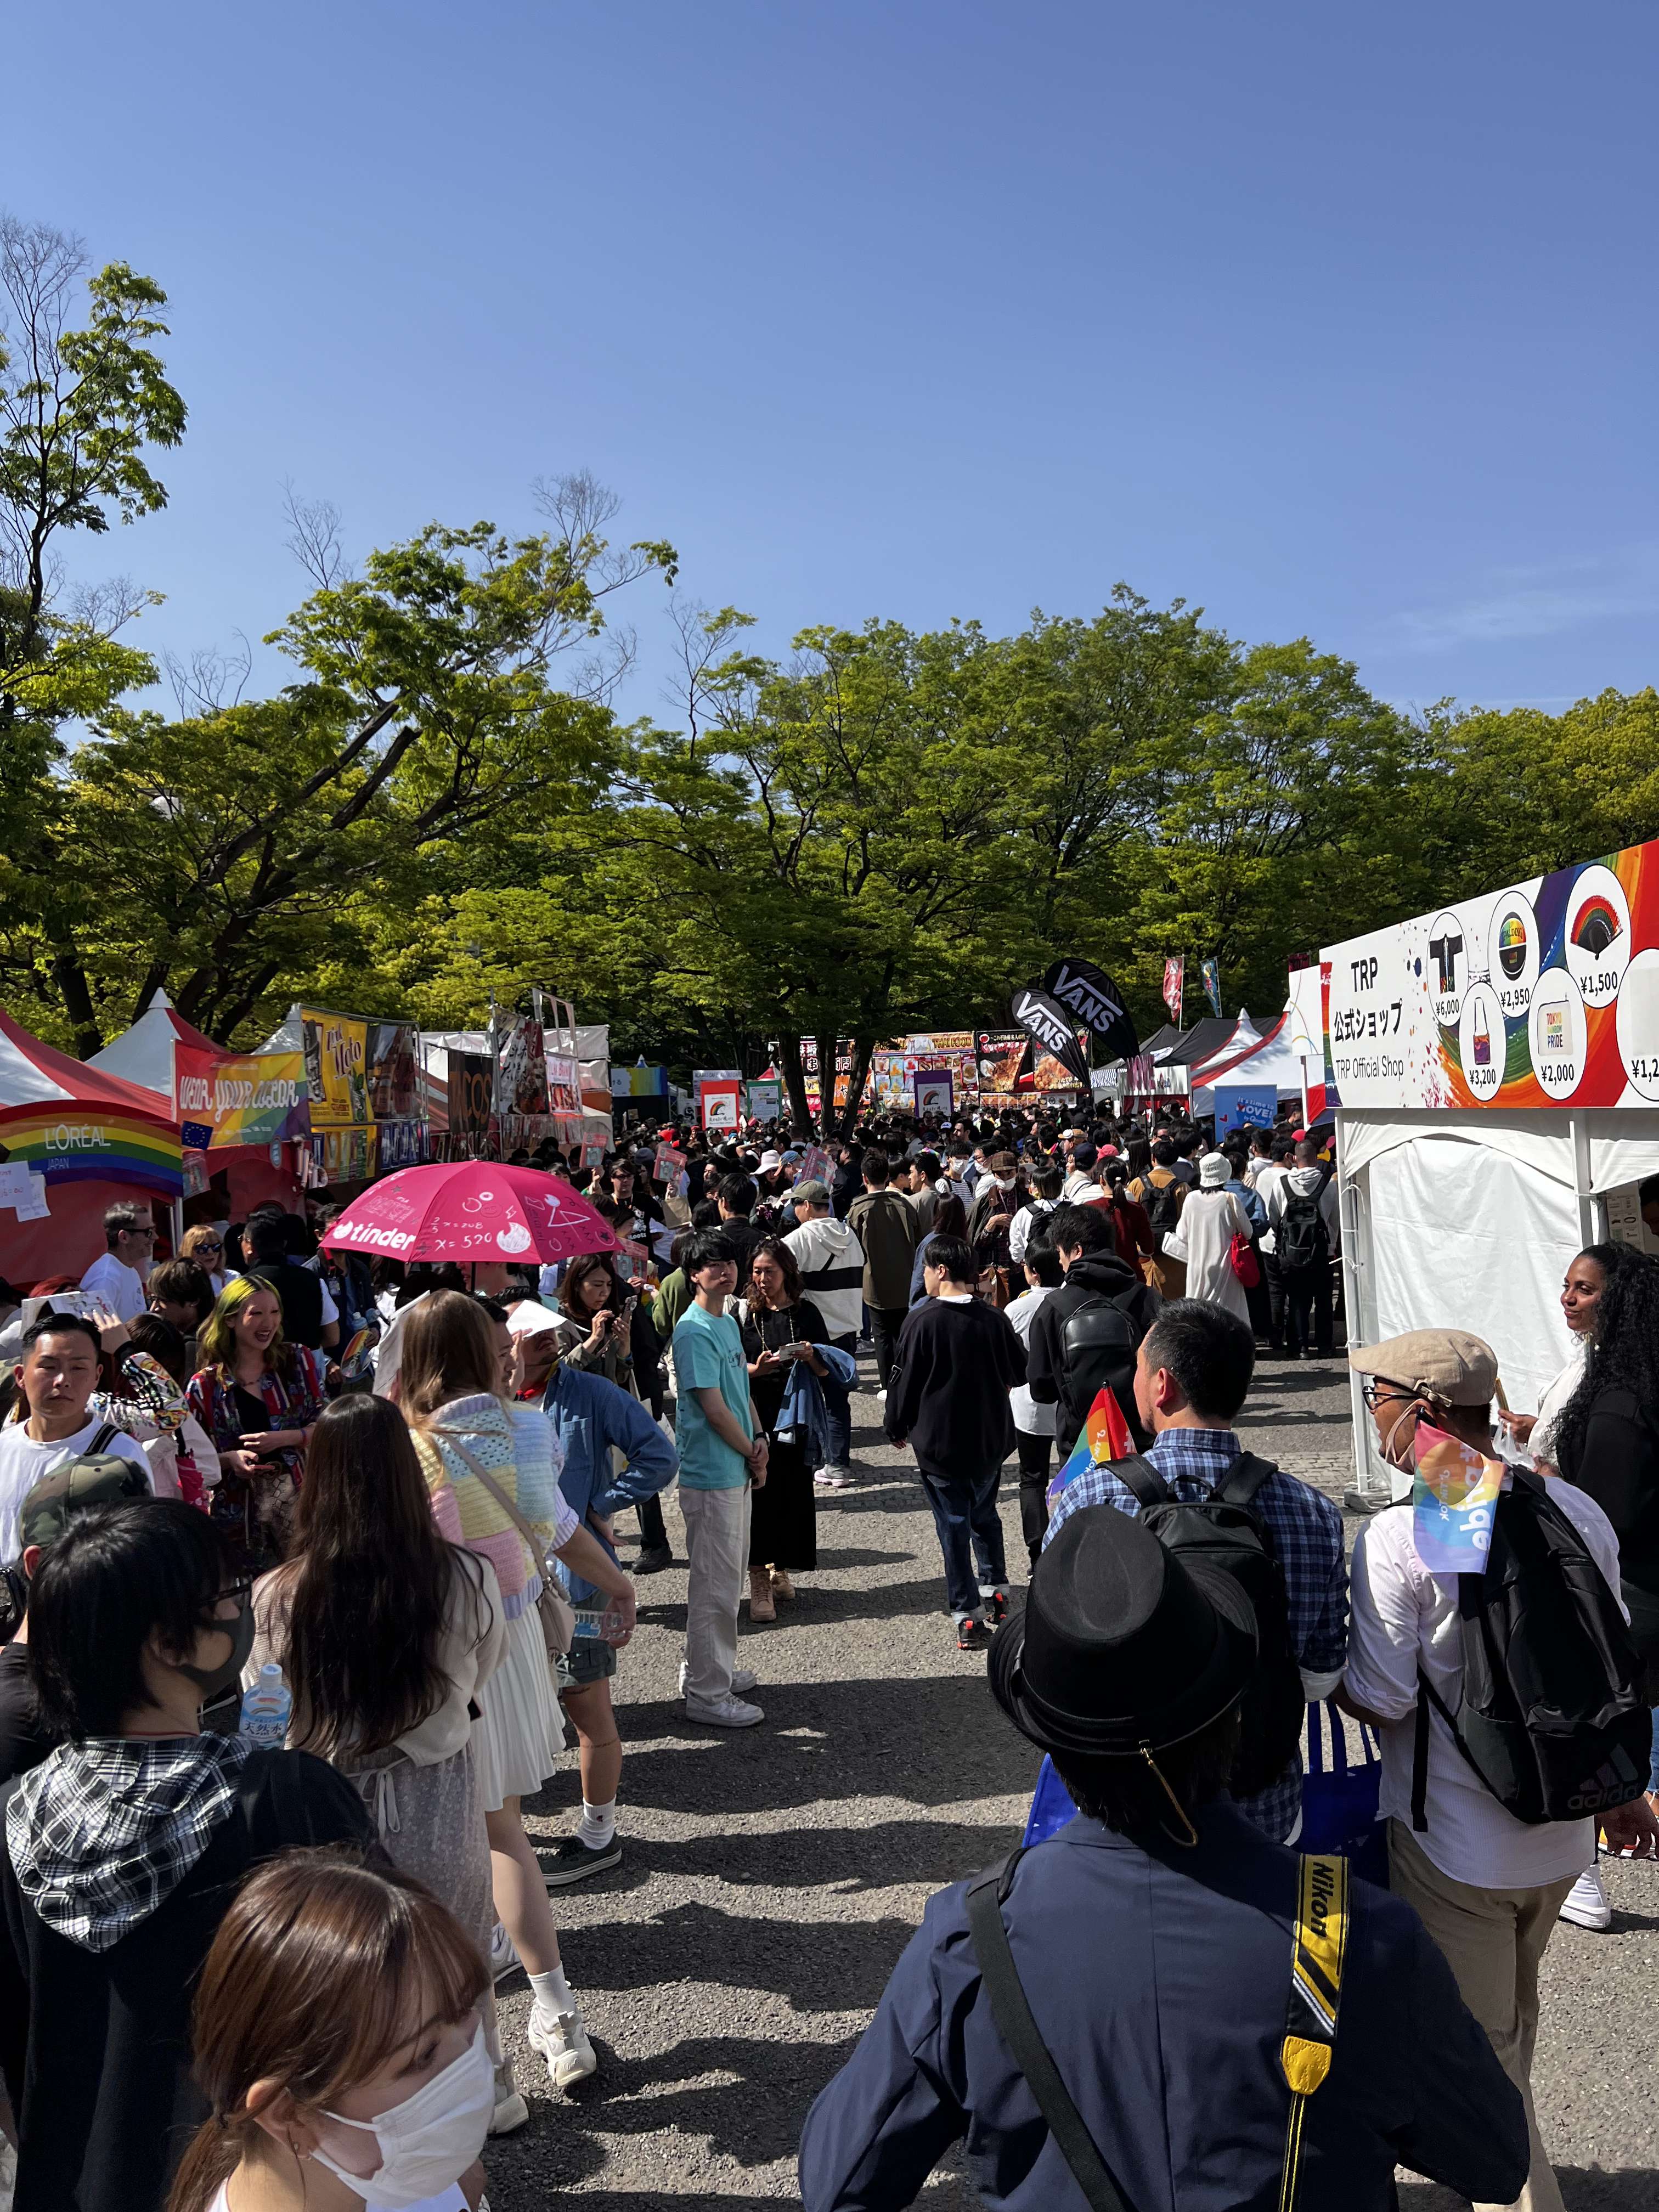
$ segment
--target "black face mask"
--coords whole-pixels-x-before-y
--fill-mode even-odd
[[[211,1624],[216,1632],[230,1634],[232,1644],[231,1656],[222,1666],[206,1670],[181,1663],[177,1669],[201,1692],[204,1702],[211,1701],[239,1679],[251,1651],[256,1627],[250,1597],[243,1596],[235,1620],[220,1620]]]

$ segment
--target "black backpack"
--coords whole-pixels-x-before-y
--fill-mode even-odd
[[[1160,1185],[1153,1182],[1149,1176],[1146,1182],[1148,1220],[1156,1241],[1156,1249],[1161,1253],[1164,1236],[1177,1232],[1184,1185],[1180,1179],[1171,1175],[1169,1182]]]
[[[1289,1196],[1276,1233],[1276,1255],[1281,1270],[1316,1267],[1329,1261],[1329,1234],[1320,1207],[1332,1173],[1328,1167],[1313,1194]]]
[[[1518,1468],[1496,1509],[1486,1571],[1456,1578],[1464,1686],[1461,1708],[1454,1717],[1419,1669],[1413,1793],[1413,1826],[1424,1832],[1430,1706],[1440,1714],[1459,1749],[1486,1790],[1519,1820],[1534,1825],[1583,1818],[1630,1802],[1641,1794],[1648,1774],[1652,1723],[1641,1692],[1642,1662],[1620,1607],[1578,1530],[1534,1472]]]
[[[1133,1395],[1137,1354],[1142,1332],[1118,1300],[1137,1297],[1139,1284],[1116,1297],[1092,1292],[1065,1317],[1060,1327],[1061,1385],[1068,1413],[1080,1428],[1101,1388],[1109,1388],[1127,1419],[1137,1423]]]
[[[1141,1521],[1169,1551],[1184,1559],[1200,1558],[1231,1574],[1249,1599],[1256,1617],[1258,1647],[1255,1671],[1243,1697],[1241,1737],[1231,1784],[1236,1796],[1253,1796],[1280,1779],[1297,1752],[1305,1711],[1299,1665],[1291,1640],[1285,1577],[1270,1530],[1250,1506],[1263,1481],[1278,1471],[1274,1464],[1245,1451],[1236,1467],[1207,1499],[1190,1504],[1178,1503],[1151,1463],[1139,1456],[1113,1462],[1112,1468],[1139,1502]]]

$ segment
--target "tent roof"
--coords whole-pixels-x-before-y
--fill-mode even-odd
[[[224,1058],[223,1049],[179,1015],[163,992],[158,989],[137,1022],[87,1061],[86,1065],[162,1096],[171,1115],[174,1093],[174,1046],[176,1042]]]
[[[1298,1096],[1304,1085],[1303,1059],[1292,1039],[1293,1024],[1288,1009],[1274,1021],[1255,1044],[1230,1054],[1219,1054],[1194,1072],[1192,1087],[1195,1103],[1199,1091],[1211,1092],[1218,1083],[1230,1086],[1274,1086],[1281,1096]]]
[[[0,1008],[0,1114],[15,1108],[64,1103],[105,1109],[170,1122],[171,1108],[158,1113],[158,1098],[153,1091],[75,1059],[44,1043]]]
[[[1237,1021],[1225,1018],[1205,1018],[1184,1032],[1159,1063],[1165,1066],[1194,1066],[1218,1055],[1234,1036],[1239,1026]]]
[[[1155,1054],[1164,1053],[1181,1041],[1183,1032],[1173,1024],[1166,1024],[1152,1036],[1142,1041],[1140,1049],[1142,1054]]]

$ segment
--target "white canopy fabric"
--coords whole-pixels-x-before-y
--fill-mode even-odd
[[[88,1060],[88,1064],[161,1094],[171,1107],[174,1094],[174,1046],[178,1036],[170,1002],[164,993],[158,991],[137,1024]]]
[[[1214,1112],[1214,1086],[1273,1086],[1280,1098],[1300,1097],[1303,1085],[1302,1057],[1291,1042],[1291,1025],[1288,1014],[1280,1016],[1253,1044],[1240,1032],[1230,1049],[1213,1057],[1194,1072],[1192,1106],[1195,1115]],[[1248,1022],[1248,1016],[1241,1016],[1241,1024]]]

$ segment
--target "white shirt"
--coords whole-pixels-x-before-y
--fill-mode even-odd
[[[407,2212],[466,2212],[466,2199],[458,2182],[438,2195],[428,2197],[407,2208]],[[228,2181],[222,2184],[207,2209],[207,2212],[229,2212]],[[365,2200],[364,2212],[377,2212],[376,2201],[372,2196]],[[487,2212],[487,2201],[480,2212]]]
[[[1017,1429],[1026,1434],[1051,1436],[1056,1433],[1056,1405],[1037,1403],[1032,1399],[1028,1385],[1016,1385],[1010,1390],[1010,1405]],[[1051,1286],[1039,1285],[1027,1289],[1005,1309],[1006,1316],[1029,1351],[1030,1328],[1038,1308],[1053,1294]]]
[[[1589,1338],[1577,1338],[1568,1360],[1540,1398],[1534,1427],[1526,1446],[1534,1466],[1553,1465],[1556,1437],[1561,1415],[1583,1376],[1589,1344]]]
[[[1412,1511],[1402,1507],[1384,1510],[1360,1528],[1352,1559],[1350,1631],[1345,1684],[1355,1703],[1382,1717],[1381,1813],[1410,1826],[1419,1666],[1449,1711],[1457,1711],[1462,1698],[1462,1663],[1456,1577],[1436,1578],[1423,1567],[1413,1547]],[[1427,1829],[1415,1838],[1438,1870],[1454,1880],[1486,1889],[1534,1888],[1582,1872],[1595,1860],[1594,1826],[1590,1820],[1533,1825],[1518,1820],[1486,1789],[1455,1745],[1441,1716],[1431,1708],[1425,1800]],[[1549,1495],[1577,1527],[1615,1597],[1620,1589],[1618,1540],[1603,1511],[1587,1494],[1557,1477],[1549,1479]]]
[[[1009,1250],[1012,1261],[1016,1267],[1023,1264],[1030,1239],[1033,1234],[1041,1233],[1041,1224],[1055,1208],[1056,1201],[1036,1196],[1013,1217],[1009,1228]]]
[[[66,1460],[87,1453],[103,1421],[92,1416],[82,1428],[68,1437],[38,1442],[29,1437],[26,1422],[10,1423],[0,1431],[0,1564],[10,1564],[20,1555],[19,1517],[22,1504],[34,1484]],[[118,1431],[102,1449],[106,1454],[127,1458],[144,1471],[148,1481],[150,1478],[149,1464],[142,1444]]]
[[[135,1320],[146,1310],[147,1303],[143,1282],[137,1271],[120,1261],[112,1251],[106,1251],[84,1271],[80,1282],[82,1291],[101,1301],[124,1322]]]
[[[1068,1173],[1062,1186],[1061,1200],[1066,1203],[1075,1203],[1096,1194],[1096,1178],[1094,1170],[1073,1167]]]
[[[1260,1238],[1260,1249],[1265,1254],[1276,1250],[1271,1206],[1273,1194],[1288,1176],[1289,1170],[1285,1164],[1270,1159],[1255,1165],[1253,1174],[1247,1176],[1268,1213],[1269,1225]]]

